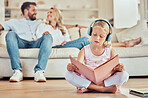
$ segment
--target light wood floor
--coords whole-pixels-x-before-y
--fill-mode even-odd
[[[47,82],[43,83],[39,83],[35,82],[31,79],[32,80],[25,80],[21,82],[16,83],[12,82],[12,83],[7,80],[0,80],[0,98],[76,98],[74,97],[79,98],[115,98],[140,98],[137,96],[129,94],[129,89],[132,88],[148,88],[148,78],[131,78],[127,83],[122,86],[121,91],[121,92],[116,94],[106,93],[88,93],[80,94],[76,92],[76,88],[67,82],[66,80],[62,79],[48,79]]]

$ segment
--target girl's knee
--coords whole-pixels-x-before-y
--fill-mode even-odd
[[[120,75],[120,82],[124,82],[123,83],[128,81],[129,77],[129,74],[125,71],[117,73]]]
[[[65,75],[65,79],[70,82],[71,80],[72,82],[74,72],[68,71],[67,71]]]

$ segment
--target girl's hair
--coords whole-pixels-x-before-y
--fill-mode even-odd
[[[107,34],[108,35],[109,34],[111,30],[109,29],[111,29],[109,25],[104,21],[98,21],[93,24],[93,28],[97,26],[101,26]],[[111,45],[111,41],[105,41],[104,44],[105,47],[110,47]]]
[[[56,25],[56,27],[58,27],[62,33],[62,35],[66,34],[66,33],[63,27],[63,20],[60,10],[59,10],[56,8],[55,8],[51,7],[53,8],[49,8],[53,10],[53,14],[55,15]],[[49,21],[50,26],[51,25],[51,21]]]
[[[97,26],[101,26],[105,31],[107,34],[107,36],[110,32],[110,28],[108,24],[104,21],[98,21],[93,24],[93,28]]]

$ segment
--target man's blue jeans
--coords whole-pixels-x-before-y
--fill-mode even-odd
[[[6,38],[7,50],[11,61],[11,65],[13,70],[22,70],[22,68],[20,60],[19,49],[34,48],[40,48],[38,56],[38,63],[35,67],[34,70],[35,72],[39,70],[45,70],[47,64],[48,58],[51,52],[53,39],[52,38],[50,34],[46,35],[43,35],[39,40],[35,41],[27,41],[20,38],[15,32],[11,31],[7,33]]]
[[[87,37],[83,37],[81,38],[80,38],[76,40],[68,42],[62,46],[63,45],[57,45],[52,47],[55,48],[67,48],[71,47],[78,48],[80,50],[85,46],[91,43],[93,43],[89,41]]]

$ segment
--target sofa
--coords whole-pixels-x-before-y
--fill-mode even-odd
[[[148,33],[147,26],[146,22],[142,22],[144,21],[140,22],[135,26],[131,28],[125,29],[120,30],[113,28],[112,42],[120,42],[131,39],[139,37],[139,36],[142,37],[142,42],[138,45],[134,47],[113,47],[115,50],[119,55],[119,59],[120,63],[123,63],[125,67],[125,69],[129,74],[131,76],[148,76]],[[48,78],[64,78],[65,73],[67,70],[67,65],[70,61],[69,59],[69,55],[73,56],[72,57],[76,58],[79,52],[79,49],[75,48],[53,48],[48,60],[47,66],[45,72],[45,76]],[[21,49],[19,50],[20,54],[20,57],[23,69],[23,73],[24,77],[33,77],[34,75],[34,67],[37,63],[38,61],[37,57],[38,58],[39,49],[35,48],[31,49]],[[8,31],[2,31],[0,37],[0,78],[5,77],[9,77],[13,74],[13,70],[11,69],[11,65],[9,57],[7,52],[5,40],[5,36],[7,32]],[[80,37],[89,37],[87,34],[87,30],[88,28],[73,27],[68,29],[71,40],[74,40]],[[132,36],[135,34],[137,36]],[[137,33],[140,33],[138,36]]]

